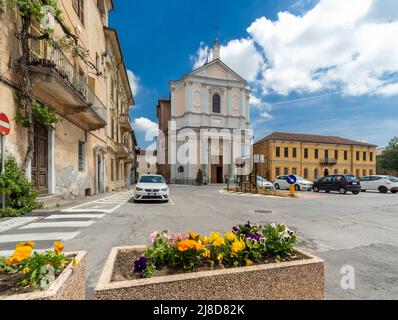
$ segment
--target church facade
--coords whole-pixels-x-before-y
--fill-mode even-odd
[[[169,183],[192,184],[196,179],[199,170],[201,170],[205,180],[211,183],[224,183],[225,179],[234,176],[234,166],[235,158],[251,154],[248,145],[244,143],[247,130],[250,128],[249,105],[250,91],[245,80],[220,60],[220,47],[217,40],[213,49],[213,58],[202,66],[185,75],[180,80],[170,81],[170,99],[158,100],[157,113],[160,133],[157,141],[158,159],[158,172],[164,176]]]

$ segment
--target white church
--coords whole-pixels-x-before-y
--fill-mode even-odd
[[[201,170],[205,179],[210,183],[224,183],[226,179],[235,176],[234,166],[237,158],[251,155],[250,145],[251,137],[246,134],[250,128],[250,112],[249,107],[250,91],[247,87],[247,82],[224,63],[220,59],[220,46],[216,38],[213,50],[213,58],[202,66],[185,75],[180,80],[170,81],[170,100],[159,100],[157,110],[160,132],[157,143],[159,171],[170,183],[191,184],[195,181],[198,171]]]

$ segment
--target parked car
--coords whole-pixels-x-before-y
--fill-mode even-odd
[[[295,175],[297,181],[294,186],[295,186],[295,191],[302,191],[300,190],[307,191],[311,191],[313,186],[312,182],[303,178],[299,176]],[[288,176],[278,176],[274,182],[275,189],[280,190],[290,189],[290,185],[288,182]]]
[[[139,179],[135,187],[134,194],[134,202],[143,201],[156,201],[169,202],[169,189],[163,177],[159,175],[142,175]]]
[[[273,190],[274,189],[274,185],[266,179],[260,176],[257,176],[257,186],[261,189],[269,190]]]
[[[313,185],[313,192],[319,192],[323,190],[327,192],[333,191],[337,191],[341,194],[345,194],[348,192],[352,192],[355,196],[361,192],[361,185],[359,181],[355,176],[351,175],[334,175],[330,176],[324,177],[316,181]]]
[[[389,191],[393,193],[398,193],[398,178],[390,176],[376,175],[372,176],[367,176],[360,179],[361,187],[363,192],[366,192],[368,190],[377,190],[381,193],[388,193]]]

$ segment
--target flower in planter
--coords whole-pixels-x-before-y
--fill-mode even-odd
[[[238,241],[236,241],[232,243],[231,247],[232,255],[236,255],[240,252],[244,250],[246,246],[244,241],[241,239]]]
[[[190,249],[194,250],[199,251],[205,250],[205,246],[200,243],[193,240],[183,240],[178,243],[178,251],[182,252],[186,251]]]
[[[22,262],[26,260],[31,256],[33,248],[29,246],[19,246],[15,251],[12,256],[18,263]]]
[[[145,257],[142,257],[138,259],[134,262],[134,273],[143,273],[147,267],[147,261]]]
[[[235,233],[231,232],[227,233],[224,236],[225,239],[232,242],[237,241],[238,239]]]
[[[61,242],[57,241],[54,244],[54,252],[58,254],[61,254],[64,249],[64,245]]]

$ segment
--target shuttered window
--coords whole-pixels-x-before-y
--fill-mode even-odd
[[[77,15],[78,15],[79,19],[84,26],[84,0],[73,0],[73,7]]]
[[[85,171],[85,142],[83,141],[79,141],[78,150],[78,168],[79,172],[81,172]]]

